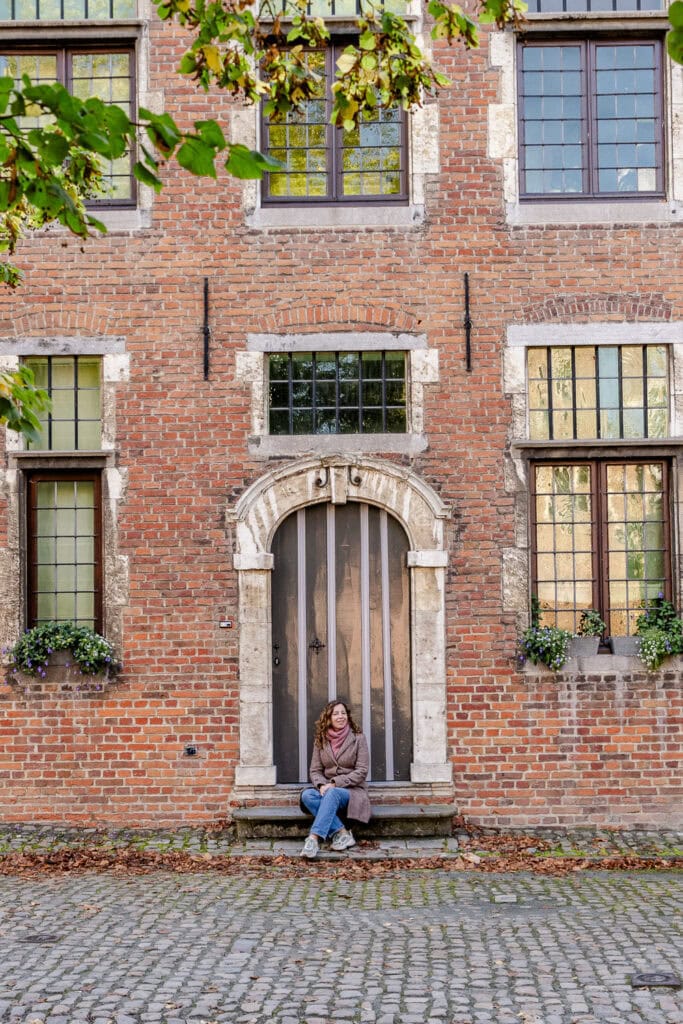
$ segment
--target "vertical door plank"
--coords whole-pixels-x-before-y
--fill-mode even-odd
[[[328,699],[327,622],[327,519],[326,506],[322,504],[306,508],[306,613],[307,617],[306,646],[308,683],[307,688],[307,704],[308,710],[306,727],[307,739],[306,747],[308,763],[311,756],[315,722]],[[316,641],[325,646],[316,646]]]
[[[298,732],[298,695],[297,691],[298,665],[297,558],[298,554],[297,533],[297,516],[293,515],[287,518],[278,529],[273,540],[272,551],[274,558],[274,566],[272,574],[273,710],[274,757],[278,783],[291,783],[299,781]]]
[[[387,779],[386,766],[384,700],[383,618],[382,611],[383,603],[381,533],[381,513],[376,507],[368,507],[368,532],[369,614],[368,618],[369,632],[369,669],[370,681],[369,696],[370,700],[369,715],[371,722],[371,779]]]
[[[409,781],[412,755],[412,702],[410,666],[411,662],[410,609],[409,580],[407,565],[408,537],[396,519],[388,515],[387,524],[390,596],[389,601],[391,624],[391,664],[393,719],[394,781]]]
[[[337,696],[350,704],[354,719],[360,723],[361,719],[361,627],[360,604],[360,506],[356,503],[350,503],[336,508],[336,613],[337,635]]]

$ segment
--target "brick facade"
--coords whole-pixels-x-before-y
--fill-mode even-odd
[[[512,399],[504,384],[506,330],[513,324],[546,324],[553,344],[563,324],[676,324],[683,292],[679,230],[675,223],[617,223],[511,225],[505,211],[503,161],[489,155],[489,106],[501,103],[502,75],[485,39],[471,56],[439,45],[434,59],[455,84],[439,98],[439,173],[424,174],[424,216],[412,226],[299,227],[251,227],[244,216],[244,185],[221,174],[217,182],[192,180],[174,166],[165,169],[166,187],[151,205],[150,224],[119,229],[112,214],[110,234],[82,244],[56,229],[24,241],[18,257],[27,281],[15,294],[0,294],[0,352],[21,357],[27,339],[69,338],[77,354],[81,338],[124,338],[129,373],[109,383],[116,440],[107,457],[115,494],[116,587],[107,593],[105,623],[119,644],[125,671],[101,694],[30,697],[7,684],[1,686],[0,816],[5,820],[156,825],[211,822],[229,817],[240,750],[240,690],[254,681],[240,678],[240,633],[235,508],[245,489],[290,460],[259,457],[251,443],[252,394],[236,370],[250,334],[300,335],[329,332],[406,332],[423,335],[438,354],[438,379],[423,384],[424,451],[371,455],[415,476],[443,502],[445,551],[445,679],[447,756],[452,761],[454,790],[436,779],[432,795],[454,794],[459,812],[483,824],[683,823],[680,785],[683,726],[680,664],[652,675],[604,655],[604,670],[558,675],[519,669],[515,661],[517,632],[527,624],[528,580],[517,601],[505,599],[504,552],[526,550],[519,523],[519,485],[511,483]],[[178,119],[233,115],[226,97],[205,97],[172,73],[183,51],[183,36],[149,19],[148,90]],[[8,450],[0,495],[0,540],[20,546],[21,457]],[[13,595],[0,634],[10,644],[21,627],[16,561],[2,553],[3,588]],[[210,280],[210,379],[202,377],[203,278]],[[470,274],[472,326],[472,370],[465,368],[463,272]],[[674,586],[680,597],[680,552],[674,548]],[[184,756],[185,744],[197,745],[197,757]]]

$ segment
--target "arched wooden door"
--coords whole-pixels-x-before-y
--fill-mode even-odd
[[[398,521],[386,512],[364,503],[351,502],[341,505],[319,504],[294,512],[279,526],[273,541],[272,607],[274,752],[278,783],[307,782],[315,719],[325,702],[338,697],[348,702],[370,745],[372,781],[409,781],[412,750],[409,583],[407,564],[408,538]]]

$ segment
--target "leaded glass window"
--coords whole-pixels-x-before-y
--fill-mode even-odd
[[[269,359],[269,421],[271,434],[401,433],[406,431],[406,360],[404,351],[367,352],[299,352],[270,354]]]
[[[660,438],[668,436],[668,380],[667,347],[659,345],[558,346],[530,348],[528,352],[529,431],[531,440],[635,439]]]
[[[630,42],[599,40],[519,44],[519,117],[521,196],[597,197],[652,196],[663,194],[663,155],[661,45],[660,40],[638,40]]]
[[[272,116],[263,122],[264,145],[268,154],[282,163],[283,169],[264,176],[263,199],[265,203],[405,201],[407,197],[407,169],[405,116],[400,108],[380,109],[365,114],[358,128],[348,131],[329,125],[332,103],[331,86],[335,79],[336,60],[344,49],[343,45],[334,45],[325,50],[312,50],[307,55],[308,65],[320,78],[318,95],[283,116]]]
[[[29,448],[41,450],[96,450],[101,448],[101,406],[100,385],[101,363],[99,357],[77,356],[48,356],[26,358],[25,363],[33,370],[36,385],[48,391],[52,401],[51,411],[41,420],[41,439],[38,443],[31,442]]]
[[[28,477],[28,547],[29,551],[28,584],[29,627],[50,621],[67,621],[101,630],[101,599],[102,581],[101,558],[101,483],[99,473],[35,473]]]
[[[137,13],[136,0],[0,0],[0,21],[67,21],[128,19],[135,18]]]
[[[61,82],[79,99],[97,98],[106,103],[116,103],[130,116],[134,117],[134,51],[128,47],[117,49],[86,49],[83,45],[41,51],[21,52],[13,50],[0,51],[0,75],[9,76],[19,83],[23,75],[28,75],[33,83]],[[103,162],[103,193],[91,198],[87,201],[100,204],[130,205],[135,198],[131,153],[114,160]],[[28,126],[39,126],[42,118],[27,116],[23,122]]]
[[[556,13],[600,12],[604,13],[608,12],[661,11],[665,8],[664,0],[528,0],[528,13],[558,14]]]
[[[534,465],[533,470],[532,521],[534,543],[533,586],[541,604],[541,624],[558,626],[576,633],[583,609],[598,608],[610,635],[631,635],[646,604],[660,593],[671,594],[668,501],[668,466],[664,460],[606,460]]]

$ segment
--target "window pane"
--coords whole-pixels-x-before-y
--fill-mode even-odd
[[[668,433],[668,408],[667,363],[665,346],[591,346],[535,348],[528,350],[528,398],[530,438],[551,440],[662,437]],[[549,368],[550,376],[547,385],[544,378]],[[650,366],[656,371],[656,376],[650,376]]]
[[[535,587],[542,604],[542,622],[576,631],[580,620],[581,612],[592,605],[593,572],[591,473],[589,466],[581,465],[535,467],[536,513],[535,547],[536,553],[536,576]]]
[[[406,406],[405,352],[324,353],[306,353],[278,354],[270,357],[271,380],[269,384],[269,418],[271,433],[294,433],[405,432],[407,423]]]
[[[33,370],[37,382],[48,391],[52,401],[52,410],[44,419],[44,427],[39,441],[30,443],[29,447],[33,449],[76,450],[99,450],[101,446],[101,432],[100,359],[91,357],[60,357],[27,358],[26,363]]]
[[[611,629],[617,635],[617,627],[627,634],[634,633],[636,619],[642,612],[644,601],[664,590],[667,546],[665,535],[664,506],[664,473],[662,463],[615,465],[606,467],[606,503],[608,523],[608,562],[610,606],[613,617]]]
[[[54,619],[61,621],[75,621],[95,627],[96,585],[97,574],[96,557],[96,518],[100,512],[93,479],[59,479],[30,484],[33,532],[30,538],[31,562],[30,581],[32,605],[35,611],[34,623]]]
[[[521,156],[523,171],[523,192],[571,192],[580,187],[581,171],[584,162],[582,141],[584,133],[581,111],[582,79],[581,60],[582,50],[580,46],[563,46],[535,45],[522,48],[521,101]]]

